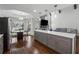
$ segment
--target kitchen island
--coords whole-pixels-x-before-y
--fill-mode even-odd
[[[35,30],[35,39],[41,43],[56,51],[60,53],[67,54],[72,54],[76,53],[76,34],[69,33],[59,32],[54,31],[40,30]]]

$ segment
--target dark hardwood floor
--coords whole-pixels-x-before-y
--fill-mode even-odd
[[[38,49],[41,54],[59,54],[59,53],[53,50],[39,42],[35,40],[34,43],[34,47]]]
[[[7,52],[7,54],[59,54],[59,53],[53,50],[46,46],[35,40],[34,40],[30,43],[32,43],[30,47],[27,47],[28,42],[26,41],[18,43],[18,42],[11,45],[10,51]],[[76,53],[79,54],[79,38],[78,36],[77,40]],[[34,39],[34,38],[33,37],[33,39]],[[23,44],[22,45],[22,43],[23,43]]]
[[[29,43],[28,43],[26,39],[23,43],[22,41],[20,42],[14,43],[9,46],[11,46],[9,51],[4,53],[11,54],[56,54],[58,53],[44,45],[37,41],[32,37],[32,40],[34,41],[31,41],[29,47],[28,46]]]

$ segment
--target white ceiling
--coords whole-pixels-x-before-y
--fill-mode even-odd
[[[54,4],[0,4],[0,9],[5,10],[17,10],[25,12],[30,14],[36,17],[39,16],[39,12],[41,12],[41,15],[45,13],[45,10],[52,11],[54,10]],[[58,4],[57,9],[62,9],[67,7],[71,5],[72,4]],[[38,12],[33,12],[33,10],[36,10]]]
[[[0,10],[0,17],[22,17],[27,18],[32,17],[30,18],[34,17],[28,13],[22,11],[16,10]]]

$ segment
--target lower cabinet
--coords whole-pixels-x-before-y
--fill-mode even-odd
[[[38,42],[39,41],[52,49],[60,53],[67,54],[68,54],[72,53],[72,39],[64,37],[54,35],[40,32],[35,32],[35,38]]]
[[[39,32],[35,32],[35,39],[42,43],[46,45],[48,45],[47,42],[48,42],[48,38],[47,34]]]
[[[73,39],[62,37],[53,35],[49,35],[48,38],[48,46],[58,52],[61,53],[65,54],[72,53],[72,41],[71,40]]]
[[[56,40],[55,36],[49,35],[48,36],[48,47],[53,48],[51,49],[56,50]],[[49,36],[50,36],[50,37],[49,38]]]

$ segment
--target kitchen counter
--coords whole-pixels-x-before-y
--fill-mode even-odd
[[[41,30],[34,30],[36,31],[45,33],[50,34],[61,36],[71,38],[73,38],[71,39],[75,38],[76,34],[69,33],[59,32],[53,31]]]
[[[72,53],[76,53],[76,34],[69,33],[59,32],[54,31],[40,30],[35,30],[35,36],[36,40],[37,40],[51,48],[59,52],[60,53],[68,53],[66,54],[70,53],[68,54]]]

